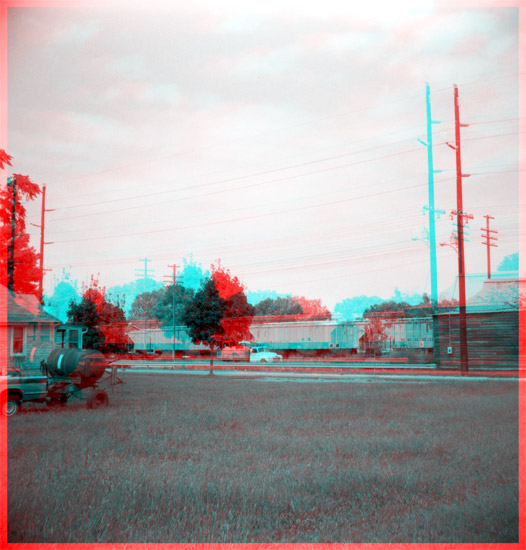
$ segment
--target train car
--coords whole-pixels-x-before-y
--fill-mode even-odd
[[[236,347],[243,351],[255,346],[281,354],[283,358],[368,356],[372,355],[379,356],[408,357],[423,359],[433,351],[432,317],[410,318],[391,318],[360,319],[355,321],[343,322],[332,320],[310,321],[306,320],[277,322],[271,322],[255,318],[250,326],[251,339],[243,342],[229,342],[221,352],[221,356],[228,360],[245,360],[245,353],[238,353]],[[193,344],[185,326],[169,327],[144,327],[137,323],[127,334],[133,342],[135,350],[157,351],[167,353],[173,350],[180,356],[186,353],[196,355],[210,354],[209,348],[202,344]]]
[[[176,355],[181,356],[187,353],[195,355],[205,355],[210,353],[209,347],[203,344],[194,344],[191,339],[187,331],[187,327],[183,326],[169,327],[164,327],[154,326],[145,328],[138,323],[128,333],[129,338],[132,340],[135,351],[139,350],[146,351],[155,351],[168,354],[170,352],[175,351]]]
[[[328,355],[332,349],[339,346],[334,340],[333,333],[338,327],[338,321],[305,321],[279,322],[259,322],[256,318],[250,327],[254,345],[274,351],[286,358],[296,355],[303,356],[317,356]]]

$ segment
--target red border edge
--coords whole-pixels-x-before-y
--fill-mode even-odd
[[[35,550],[59,550],[63,548],[110,550],[181,549],[204,550],[268,550],[275,548],[285,548],[289,550],[329,550],[387,548],[394,550],[420,549],[451,550],[458,548],[492,550],[498,548],[509,550],[525,548],[526,498],[524,494],[526,468],[525,463],[526,443],[525,439],[526,399],[522,384],[526,378],[526,304],[522,304],[519,310],[519,465],[519,543],[471,544],[460,544],[456,543],[438,544],[433,543],[401,544],[269,544],[265,543],[251,544],[202,544],[94,543],[58,544],[36,543],[7,543],[7,419],[0,414],[0,549]],[[526,89],[526,5],[520,0],[501,2],[497,0],[435,0],[436,7],[463,8],[517,8],[519,24],[519,178],[519,213],[526,204],[526,177],[524,173],[526,162],[526,96],[520,92]],[[105,2],[89,0],[85,3],[81,0],[0,0],[0,148],[8,151],[7,140],[7,10],[11,7],[71,7],[104,6]],[[3,329],[7,323],[6,295],[0,289],[0,368],[4,369],[7,363],[6,348],[6,333]],[[526,220],[521,218],[519,222],[519,248],[520,274],[526,273],[526,246],[524,238],[526,226]],[[520,294],[526,293],[526,281],[520,283]],[[4,380],[0,385],[0,390],[6,385]],[[2,171],[2,182],[6,171]]]

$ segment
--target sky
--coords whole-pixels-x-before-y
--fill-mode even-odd
[[[108,2],[106,7],[29,7],[8,9],[8,153],[14,157],[12,172],[29,175],[35,183],[46,186],[46,219],[45,246],[45,290],[51,294],[53,279],[65,269],[82,282],[94,275],[107,287],[133,281],[145,258],[159,281],[191,254],[205,269],[218,259],[252,291],[267,289],[317,299],[332,309],[337,302],[360,294],[391,297],[395,288],[408,293],[430,293],[429,246],[421,239],[429,221],[423,207],[428,204],[428,163],[426,141],[426,82],[430,88],[433,134],[435,178],[435,207],[446,212],[437,221],[437,244],[448,242],[454,226],[450,214],[456,207],[456,154],[446,143],[455,143],[453,85],[458,84],[461,127],[462,170],[464,211],[474,216],[465,249],[467,274],[486,273],[486,250],[480,237],[486,214],[494,217],[490,228],[498,231],[498,247],[492,249],[492,267],[519,249],[519,197],[518,10],[514,8],[439,9],[431,2],[420,2],[417,9],[398,3],[373,3],[358,10],[355,3],[318,3],[317,9],[290,2],[207,2],[200,0],[157,4],[149,8]],[[450,294],[458,269],[455,249],[438,245],[438,290]],[[27,205],[29,222],[40,224],[40,199]],[[32,242],[38,249],[40,229],[32,227]]]

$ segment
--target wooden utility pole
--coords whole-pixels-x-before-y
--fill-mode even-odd
[[[150,277],[150,272],[154,271],[147,268],[147,264],[152,260],[145,258],[143,259],[139,259],[140,262],[144,262],[144,270],[136,270],[136,277],[141,277],[147,281]],[[148,348],[147,337],[148,339],[148,334],[146,310],[144,312],[145,317],[144,320],[145,348],[146,352]]]
[[[176,270],[178,266],[175,264],[167,266],[170,268],[173,268],[173,274],[166,277],[171,278],[171,284],[173,285],[172,300],[172,323],[173,331],[172,354],[172,358],[175,362],[175,295],[177,279],[177,275]]]
[[[496,243],[492,243],[491,240],[497,241],[498,237],[494,237],[489,234],[491,233],[496,234],[499,232],[494,230],[490,230],[490,219],[496,219],[493,217],[485,214],[484,218],[486,218],[486,228],[481,228],[482,231],[487,233],[482,235],[483,240],[485,237],[486,242],[482,241],[482,245],[486,245],[487,249],[487,270],[488,280],[491,279],[491,272],[490,249],[491,246],[497,247],[498,245]]]
[[[14,287],[15,249],[16,227],[16,178],[14,177],[8,179],[8,187],[12,187],[12,198],[11,221],[11,238],[10,242],[7,266],[8,276],[8,280],[7,287],[14,293]]]
[[[463,212],[462,185],[462,177],[469,177],[469,174],[463,174],[461,168],[461,156],[460,127],[466,127],[470,125],[466,124],[461,124],[459,118],[459,111],[458,88],[455,83],[454,88],[455,130],[455,146],[447,144],[456,151],[456,174],[457,208],[456,212],[457,222],[458,248],[459,297],[459,319],[460,355],[461,371],[466,373],[469,369],[467,339],[466,310],[465,271],[464,240],[464,219],[469,217]]]
[[[43,291],[44,262],[43,260],[44,252],[44,242],[45,220],[45,205],[46,187],[44,184],[42,191],[42,198],[41,221],[41,227],[40,250],[40,271],[39,290],[39,294],[40,300],[42,303]]]
[[[51,242],[44,242],[45,228],[45,212],[53,211],[53,209],[46,209],[45,206],[46,186],[44,185],[42,189],[42,196],[41,219],[41,225],[34,224],[30,224],[36,227],[39,227],[41,231],[40,236],[40,244],[39,267],[40,274],[39,283],[39,299],[42,304],[43,302],[43,280],[45,271],[50,271],[50,269],[44,269],[44,245],[54,244]]]

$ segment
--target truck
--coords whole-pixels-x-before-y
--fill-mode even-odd
[[[248,361],[250,357],[250,348],[244,345],[238,343],[234,341],[223,341],[220,357],[221,360],[226,361]]]
[[[282,356],[265,348],[261,347],[254,347],[250,349],[250,362],[271,362],[282,361]]]
[[[106,391],[97,385],[109,366],[109,362],[101,352],[93,350],[86,350],[74,348],[55,348],[50,353],[47,359],[41,362],[40,371],[29,372],[14,368],[8,370],[4,382],[0,401],[2,413],[6,416],[13,416],[19,412],[24,403],[29,402],[46,403],[49,407],[60,406],[65,406],[70,399],[79,399],[85,402],[88,408],[107,406],[110,402]]]

